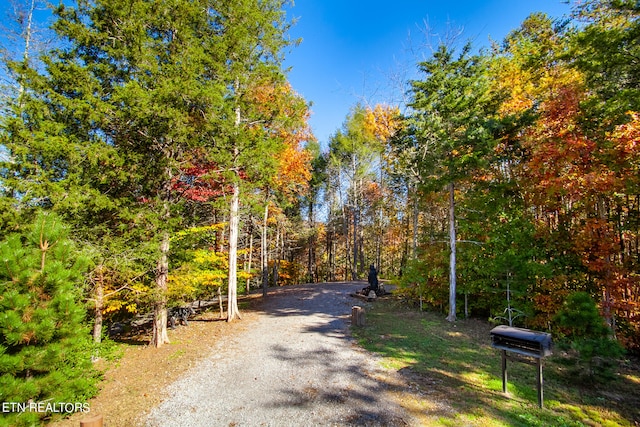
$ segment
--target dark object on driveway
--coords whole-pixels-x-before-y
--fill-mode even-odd
[[[195,310],[190,306],[188,307],[176,307],[169,309],[169,322],[171,329],[175,328],[176,323],[182,323],[186,326],[188,326],[188,317],[195,314]]]
[[[386,292],[383,286],[379,283],[376,270],[373,264],[369,267],[368,280],[368,286],[364,288],[356,294],[352,294],[353,296],[364,297],[369,301],[375,299],[376,297],[384,295]]]
[[[501,325],[492,329],[490,333],[492,343],[492,347],[501,350],[503,394],[507,392],[507,359],[509,359],[537,366],[537,380],[538,402],[539,407],[543,408],[543,386],[542,359],[552,353],[552,338],[551,334],[527,329]],[[530,358],[534,358],[535,362],[528,359],[510,357],[507,352],[513,353]]]

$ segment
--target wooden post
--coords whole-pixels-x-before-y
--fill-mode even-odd
[[[365,324],[365,309],[359,306],[353,306],[352,309],[352,314],[351,319],[353,327],[354,326],[364,326]]]
[[[80,427],[103,427],[103,416],[101,415],[97,415],[84,419],[80,421]]]

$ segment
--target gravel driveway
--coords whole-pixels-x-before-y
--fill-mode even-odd
[[[360,303],[348,294],[364,286],[362,282],[286,286],[271,290],[267,299],[260,303],[258,320],[252,323],[240,334],[222,339],[213,353],[166,390],[167,398],[149,414],[145,422],[147,427],[168,426],[341,426],[352,425],[385,426],[414,425],[411,417],[399,406],[386,397],[386,392],[391,386],[392,373],[384,371],[374,356],[357,347],[349,334],[351,307]]]

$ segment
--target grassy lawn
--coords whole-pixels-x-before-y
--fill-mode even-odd
[[[443,314],[423,312],[408,308],[398,301],[386,299],[365,305],[367,326],[352,328],[354,335],[363,347],[381,355],[383,365],[393,369],[406,379],[406,390],[397,394],[404,405],[426,425],[443,426],[632,426],[640,424],[640,372],[629,363],[625,363],[616,379],[606,384],[579,384],[566,374],[562,365],[551,357],[544,359],[544,409],[538,408],[536,386],[536,367],[522,363],[508,362],[508,396],[502,393],[500,352],[490,346],[490,323],[474,320],[462,320],[453,324],[446,321]]]

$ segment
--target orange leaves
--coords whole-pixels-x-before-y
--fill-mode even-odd
[[[580,112],[580,102],[584,94],[581,85],[574,82],[569,84],[556,86],[553,95],[542,104],[543,111],[535,126],[527,133],[526,144],[530,151],[531,156],[525,169],[534,190],[534,198],[537,203],[554,206],[560,196],[572,201],[592,199],[600,194],[615,191],[619,184],[614,171],[606,161],[605,148],[603,144],[589,138],[581,129],[579,124]]]
[[[384,195],[383,189],[379,183],[374,181],[366,181],[363,186],[363,197],[367,205],[373,205],[380,202],[384,201],[385,193]]]
[[[261,122],[257,122],[254,127],[257,133],[262,133],[264,137],[273,139],[279,143],[280,149],[271,154],[277,159],[277,167],[273,181],[278,190],[283,192],[287,198],[292,198],[306,191],[311,177],[311,154],[301,147],[306,142],[315,139],[308,124],[309,112],[308,107],[303,98],[296,94],[288,83],[270,83],[255,84],[249,95],[255,108],[266,119]]]
[[[596,218],[588,218],[584,222],[580,229],[576,230],[574,241],[576,251],[582,258],[582,263],[591,273],[599,273],[611,269],[611,264],[610,260],[617,251],[619,242],[608,221]]]
[[[631,175],[638,179],[638,172],[640,168],[640,113],[636,112],[628,112],[631,120],[627,123],[616,127],[609,135],[613,143],[613,157],[616,161],[619,167],[626,168]]]
[[[372,109],[369,107],[366,108],[364,119],[364,129],[366,134],[372,138],[382,143],[384,143],[399,130],[402,124],[398,107],[394,107],[378,104]]]
[[[278,158],[279,166],[275,182],[279,189],[283,191],[288,197],[293,197],[296,195],[302,194],[307,190],[309,182],[311,178],[311,155],[307,150],[301,149],[296,145],[287,143]]]

